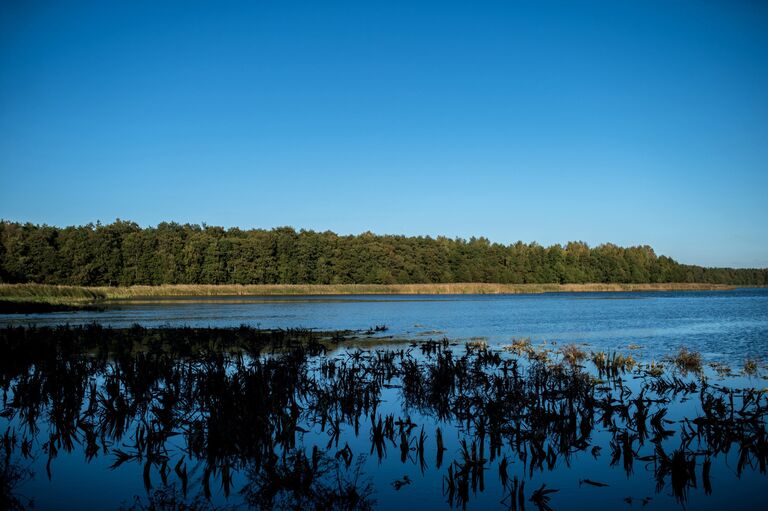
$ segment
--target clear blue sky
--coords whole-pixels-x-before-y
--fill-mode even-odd
[[[5,0],[0,3],[0,218],[58,225],[129,219],[148,226],[164,220],[244,227],[290,226],[319,230],[485,237],[504,243],[517,241],[648,244],[679,261],[707,265],[768,266],[768,4],[759,1],[449,2],[242,2],[38,1]]]

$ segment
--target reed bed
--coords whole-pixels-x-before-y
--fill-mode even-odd
[[[108,288],[96,288],[112,299],[119,298],[166,296],[260,296],[283,295],[344,295],[389,294],[417,295],[424,294],[518,294],[558,292],[599,292],[624,291],[724,290],[734,289],[734,286],[699,284],[504,284],[482,283],[452,283],[448,284],[341,284],[319,285],[290,284],[278,285],[179,285],[139,286]]]
[[[442,283],[438,284],[337,284],[321,285],[299,284],[251,285],[198,285],[184,284],[149,286],[97,287],[61,286],[38,284],[0,284],[0,299],[68,300],[120,300],[137,298],[232,296],[329,295],[399,294],[408,295],[433,294],[533,294],[557,292],[606,292],[629,291],[690,291],[735,289],[735,286],[725,285],[685,283],[645,284],[610,284],[604,283],[582,284],[506,284],[484,283]]]
[[[24,301],[31,302],[38,301],[52,303],[88,303],[101,301],[107,299],[107,294],[105,290],[97,288],[74,286],[46,285],[42,284],[0,284],[0,300],[15,301]]]
[[[102,309],[112,301],[141,303],[167,299],[182,299],[197,300],[215,297],[239,297],[243,299],[271,296],[332,296],[355,295],[440,295],[463,294],[535,294],[559,292],[618,292],[729,290],[735,286],[681,283],[677,284],[503,284],[481,283],[429,284],[351,284],[309,285],[302,284],[268,285],[189,285],[185,284],[149,286],[87,287],[37,284],[0,284],[0,313],[26,313],[84,309]]]

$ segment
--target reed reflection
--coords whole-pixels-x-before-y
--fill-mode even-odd
[[[212,494],[220,490],[228,503],[263,509],[372,509],[387,492],[405,491],[415,482],[408,474],[378,486],[365,462],[372,460],[382,467],[413,466],[422,474],[437,473],[442,502],[462,509],[489,487],[487,478],[494,478],[499,503],[509,509],[556,508],[558,488],[530,482],[534,475],[567,470],[578,456],[593,456],[633,478],[652,477],[658,492],[670,491],[682,505],[694,489],[712,493],[711,467],[735,453],[737,476],[748,470],[764,474],[768,449],[765,426],[767,400],[763,391],[716,386],[700,375],[672,372],[614,356],[585,356],[572,346],[546,353],[520,341],[498,351],[478,342],[458,346],[443,340],[358,349],[346,346],[349,332],[320,333],[307,330],[147,328],[109,329],[94,325],[82,327],[0,329],[0,383],[3,389],[3,462],[0,508],[23,509],[35,498],[22,496],[18,488],[25,479],[42,476],[23,468],[40,459],[48,478],[56,478],[56,459],[61,452],[82,454],[84,464],[100,457],[110,457],[111,468],[141,479],[146,494],[133,497],[128,506],[139,509],[213,508]],[[695,400],[695,416],[670,419],[677,405]],[[608,484],[582,476],[577,479],[584,488],[605,488]],[[446,448],[446,431],[457,438],[457,449]],[[634,498],[647,503],[654,496],[646,495]]]

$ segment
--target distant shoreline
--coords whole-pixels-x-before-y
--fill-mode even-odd
[[[505,284],[483,283],[443,283],[439,284],[368,284],[312,285],[306,284],[264,285],[173,285],[88,288],[105,292],[107,300],[118,300],[136,298],[187,296],[300,296],[323,295],[437,295],[460,294],[536,294],[558,292],[674,291],[731,290],[740,287],[732,285],[694,284],[684,283],[646,284],[607,284],[603,283],[583,284]]]
[[[616,283],[566,284],[505,284],[483,283],[450,283],[446,284],[366,284],[312,285],[295,284],[277,285],[178,285],[103,287],[60,286],[36,284],[0,284],[0,313],[26,313],[99,308],[112,303],[123,303],[132,301],[179,297],[228,297],[301,296],[389,295],[512,294],[535,294],[565,292],[642,292],[665,291],[726,291],[748,286],[695,283],[626,284]]]

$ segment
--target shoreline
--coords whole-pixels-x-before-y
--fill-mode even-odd
[[[638,284],[614,284],[600,283],[578,284],[506,284],[484,283],[443,283],[437,284],[333,284],[326,285],[306,284],[228,285],[172,285],[117,287],[113,288],[101,287],[91,289],[103,291],[108,299],[186,296],[190,297],[219,296],[265,296],[368,295],[439,295],[484,294],[536,294],[566,292],[623,292],[674,291],[712,291],[737,289],[742,286],[730,285],[690,283]]]
[[[573,293],[708,291],[728,291],[740,288],[754,288],[759,286],[746,286],[698,283],[626,284],[614,283],[564,284],[505,284],[483,283],[448,283],[444,284],[340,284],[318,285],[314,284],[222,285],[175,285],[108,287],[67,286],[36,284],[0,284],[0,314],[62,311],[101,308],[112,303],[125,303],[139,300],[144,301],[156,299],[226,297],[237,297],[252,298],[278,296],[294,296],[417,295],[480,295]]]

